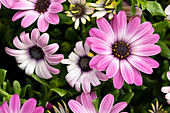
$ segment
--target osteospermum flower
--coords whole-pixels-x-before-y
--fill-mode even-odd
[[[11,98],[9,102],[9,107],[6,100],[0,107],[0,113],[44,113],[44,108],[40,106],[38,107],[36,107],[36,103],[37,104],[35,99],[32,98],[28,100],[23,104],[21,108],[20,109],[21,104],[20,103],[20,99],[18,95],[19,94],[14,94]]]
[[[72,53],[68,56],[70,58],[68,59],[64,59],[60,62],[64,64],[69,64],[69,66],[67,66],[67,69],[68,73],[65,78],[66,78],[66,81],[71,85],[69,86],[74,87],[75,85],[75,89],[78,91],[80,91],[80,87],[82,84],[82,88],[84,92],[89,93],[91,90],[91,83],[93,86],[97,86],[101,83],[100,82],[99,80],[106,81],[107,79],[105,75],[101,72],[97,71],[96,69],[92,69],[89,67],[89,63],[92,58],[93,54],[89,52],[90,50],[89,46],[85,43],[83,47],[82,42],[83,41],[80,41],[76,43],[76,47],[74,48],[74,52],[70,52]]]
[[[165,96],[166,100],[167,98],[167,102],[170,106],[170,86],[165,86],[161,88],[161,90],[163,93],[167,93]],[[170,82],[170,71],[168,72],[167,73],[167,77]]]
[[[15,21],[19,19],[20,18],[24,17],[21,22],[21,26],[24,28],[26,28],[28,27],[38,19],[37,24],[38,27],[41,32],[45,32],[48,28],[49,27],[49,23],[55,25],[59,23],[59,18],[57,14],[57,13],[62,11],[63,10],[63,6],[60,4],[62,3],[66,1],[67,0],[20,0],[16,2],[14,2],[12,9],[22,10],[18,12],[13,16],[12,21]]]
[[[165,9],[165,13],[167,16],[167,18],[170,22],[170,5],[168,5]]]
[[[90,7],[89,6],[86,2],[86,0],[68,0],[70,3],[70,11],[65,11],[66,14],[67,12],[67,16],[72,17],[73,22],[75,22],[74,28],[77,29],[79,25],[80,21],[80,19],[82,23],[85,24],[86,24],[86,18],[89,22],[90,21],[90,17],[88,15],[93,13],[93,11],[94,9]]]
[[[90,7],[91,6],[95,7],[96,10],[100,10],[98,11],[91,16],[93,17],[97,17],[97,19],[98,19],[106,15],[107,14],[108,14],[108,18],[111,19],[112,19],[114,14],[116,13],[117,3],[115,0],[99,0],[95,3],[90,3]]]
[[[13,6],[13,2],[15,1],[19,1],[17,0],[0,0],[0,10],[1,8],[2,3],[5,7],[10,8]]]
[[[59,46],[57,43],[54,43],[47,46],[47,44],[49,40],[49,34],[45,33],[40,36],[40,33],[38,29],[36,27],[34,30],[33,28],[31,35],[31,40],[29,37],[29,33],[26,33],[24,32],[20,34],[20,39],[16,36],[13,41],[14,46],[17,48],[18,48],[18,50],[14,49],[11,49],[7,47],[6,46],[5,50],[9,55],[14,56],[15,56],[17,63],[19,63],[18,67],[26,71],[24,72],[28,75],[32,75],[35,69],[35,74],[41,78],[49,79],[53,76],[49,73],[57,74],[60,72],[59,70],[52,67],[49,65],[56,65],[60,63],[60,61],[65,57],[61,54],[57,54],[51,55],[54,53],[58,50]]]
[[[160,108],[162,108],[162,104],[160,107],[159,104],[158,100],[156,100],[156,106],[154,106],[151,102],[152,109],[154,110],[147,110],[151,113],[169,113],[163,109]]]
[[[125,102],[120,102],[116,104],[113,107],[114,100],[114,96],[111,94],[107,94],[103,99],[100,104],[99,111],[99,112],[96,110],[92,102],[92,98],[91,98],[90,94],[88,94],[82,93],[81,95],[81,99],[80,101],[70,100],[68,103],[69,106],[71,110],[75,113],[118,113],[124,109],[127,105],[127,103]]]
[[[109,79],[113,77],[113,83],[115,88],[120,89],[122,86],[124,81],[129,84],[133,84],[134,82],[137,86],[142,85],[142,77],[140,71],[141,71],[147,74],[151,74],[153,72],[152,68],[157,68],[159,65],[159,63],[148,56],[156,55],[156,54],[160,53],[161,49],[158,45],[154,45],[159,39],[159,35],[157,34],[151,34],[154,32],[154,28],[153,28],[151,23],[149,22],[145,22],[141,24],[140,23],[141,21],[139,17],[137,17],[133,18],[127,25],[127,20],[126,15],[124,11],[119,11],[118,15],[114,15],[114,17],[111,21],[110,25],[107,20],[105,18],[101,18],[97,20],[97,24],[99,28],[100,29],[94,28],[92,28],[89,32],[91,37],[87,37],[86,41],[90,46],[91,50],[99,54],[93,58],[90,62],[89,64],[92,69],[96,68],[100,71],[102,71],[106,70],[106,75]]]

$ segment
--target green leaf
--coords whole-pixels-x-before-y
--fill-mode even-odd
[[[34,74],[32,76],[35,80],[44,85],[50,88],[50,87],[46,81],[40,78]]]
[[[164,42],[160,41],[158,41],[158,45],[161,47],[161,51],[160,55],[169,59],[170,59],[170,50]]]
[[[162,7],[158,2],[154,1],[146,1],[146,9],[154,16],[155,15],[160,16],[164,16],[165,18],[166,15],[162,8]]]
[[[166,20],[153,24],[153,26],[155,29],[155,33],[161,33],[168,25],[168,20]]]
[[[5,91],[2,89],[0,89],[0,95],[4,96],[8,96],[9,94]]]
[[[119,96],[119,90],[114,90],[113,92],[109,92],[109,93],[114,95],[114,101],[116,102]]]
[[[143,11],[144,10],[146,9],[146,0],[137,0],[138,4],[142,5],[141,6]],[[138,5],[138,6],[139,6],[140,5]]]
[[[14,93],[20,95],[21,89],[20,83],[16,80],[13,82],[13,87]]]
[[[135,15],[136,10],[135,5],[136,0],[131,0],[131,16]]]
[[[76,33],[70,26],[65,32],[65,39],[69,41],[74,42],[74,41],[77,37]]]
[[[53,89],[49,89],[55,92],[61,96],[62,97],[66,95],[67,93],[67,91],[63,89],[57,88],[51,88]]]
[[[2,85],[5,79],[6,73],[7,71],[3,69],[0,69],[0,87]]]
[[[130,93],[125,93],[124,95],[120,97],[120,101],[123,102],[123,101],[128,103],[129,104],[130,103],[132,98],[133,98],[134,94],[134,92],[128,92]]]
[[[94,100],[92,100],[92,102],[96,110],[99,111],[99,98],[98,98]]]
[[[22,99],[23,98],[24,98],[27,90],[29,86],[30,87],[32,86],[29,84],[27,85],[21,89],[21,95],[20,93]]]

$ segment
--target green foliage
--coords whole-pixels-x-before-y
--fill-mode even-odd
[[[53,89],[49,89],[55,92],[62,97],[66,95],[67,93],[67,91],[63,89],[57,88],[51,88]]]
[[[7,71],[3,69],[0,69],[0,87],[2,85],[5,79],[6,75],[6,73]]]
[[[14,94],[16,94],[20,95],[21,89],[20,83],[16,80],[13,82],[13,86]]]

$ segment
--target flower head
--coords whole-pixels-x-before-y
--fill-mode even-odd
[[[14,2],[14,4],[12,8],[13,9],[22,10],[20,11],[19,11],[13,16],[12,21],[15,21],[20,18],[24,17],[21,22],[21,26],[24,28],[26,28],[28,27],[38,19],[37,24],[38,28],[41,32],[45,32],[48,28],[50,23],[55,25],[59,23],[59,18],[57,14],[57,13],[62,11],[63,10],[63,6],[60,4],[66,1],[64,0],[19,0],[21,1]]]
[[[68,56],[70,58],[68,59],[63,59],[61,62],[64,64],[69,64],[69,66],[67,66],[67,69],[68,73],[65,78],[66,78],[66,80],[70,85],[70,86],[74,87],[75,84],[75,89],[78,91],[80,91],[80,87],[82,84],[82,88],[84,92],[89,93],[91,90],[91,83],[94,86],[98,86],[100,83],[99,79],[100,80],[104,81],[107,80],[106,75],[101,72],[97,71],[96,69],[92,69],[89,67],[89,63],[92,58],[93,54],[89,52],[90,50],[89,46],[85,43],[83,47],[82,42],[83,41],[80,41],[76,43],[76,47],[74,48],[74,52],[70,52],[72,53]]]
[[[151,74],[153,72],[152,68],[157,68],[159,65],[159,63],[148,56],[156,55],[156,54],[160,53],[161,49],[159,45],[154,45],[159,39],[159,35],[157,34],[151,34],[154,32],[154,28],[153,28],[151,23],[149,22],[145,22],[141,24],[140,23],[140,18],[138,17],[133,18],[127,25],[127,20],[126,15],[124,11],[119,11],[118,15],[114,15],[114,17],[111,21],[110,25],[107,20],[104,18],[97,19],[97,24],[99,28],[100,29],[94,28],[92,28],[89,32],[91,37],[87,37],[86,41],[90,46],[91,50],[97,53],[98,55],[93,58],[90,62],[89,64],[91,68],[96,68],[100,71],[102,71],[106,70],[106,75],[109,79],[113,77],[113,83],[115,87],[115,88],[120,89],[122,86],[124,81],[129,84],[133,84],[134,82],[137,86],[142,85],[142,77],[140,71],[141,71],[147,74]]]
[[[163,93],[167,93],[165,96],[166,100],[167,98],[167,102],[170,106],[170,86],[165,86],[161,88],[161,90]],[[167,72],[167,77],[170,82],[170,71]]]
[[[89,6],[86,2],[86,0],[68,0],[70,3],[70,11],[65,11],[66,14],[67,12],[67,16],[72,17],[73,22],[75,22],[75,26],[74,24],[75,29],[77,29],[79,25],[80,21],[81,18],[81,22],[84,24],[86,24],[86,18],[89,22],[90,20],[90,19],[88,15],[93,13],[93,11],[94,9],[90,7]]]
[[[37,104],[35,99],[32,98],[28,100],[22,105],[21,110],[20,108],[21,104],[20,106],[20,99],[18,95],[19,94],[14,94],[11,98],[9,102],[9,107],[6,100],[0,107],[0,113],[44,113],[44,108],[40,106],[38,107],[36,107],[36,103]]]
[[[113,107],[114,100],[114,96],[111,94],[107,94],[103,99],[100,104],[99,111],[99,112],[96,110],[92,102],[92,98],[91,98],[90,94],[85,94],[84,91],[81,95],[81,99],[80,101],[70,100],[68,103],[69,106],[71,110],[75,113],[118,113],[124,109],[127,105],[127,103],[125,102],[120,102],[116,104]]]
[[[0,8],[1,10],[1,5],[2,3],[5,7],[10,8],[13,6],[14,1],[18,1],[16,0],[0,0]]]
[[[151,104],[153,111],[151,110],[147,110],[151,113],[168,113],[168,112],[163,110],[162,108],[161,110],[162,106],[163,105],[159,106],[159,103],[157,99],[156,101],[156,106],[154,106],[151,102]]]
[[[24,32],[20,34],[20,39],[16,36],[13,41],[15,47],[19,49],[15,50],[17,49],[11,49],[7,47],[6,46],[5,50],[9,55],[14,56],[15,56],[17,63],[19,63],[18,67],[26,71],[24,72],[29,75],[32,75],[35,69],[35,74],[41,78],[49,79],[53,76],[49,73],[57,74],[60,72],[59,70],[52,67],[49,65],[56,65],[60,63],[60,61],[65,57],[61,54],[59,54],[51,55],[54,53],[58,50],[59,46],[57,43],[54,43],[47,46],[47,44],[49,40],[49,35],[46,33],[45,33],[40,36],[40,33],[38,29],[37,28],[33,29],[31,35],[31,40],[29,37],[29,33],[26,33]]]
[[[116,12],[117,4],[116,0],[99,0],[95,3],[90,3],[90,7],[91,6],[95,7],[96,10],[100,10],[98,11],[91,16],[93,17],[97,17],[97,19],[98,19],[106,15],[107,14],[108,14],[108,18],[111,19],[113,18],[113,16]]]
[[[167,18],[170,22],[170,5],[168,5],[165,9],[165,13],[167,16]]]

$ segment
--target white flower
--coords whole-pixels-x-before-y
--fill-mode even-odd
[[[165,13],[167,16],[167,18],[170,22],[170,5],[168,5],[165,9]]]
[[[89,7],[89,3],[88,5],[85,0],[68,0],[70,3],[70,11],[65,11],[66,14],[67,12],[67,16],[72,17],[73,22],[75,22],[75,26],[74,24],[75,29],[77,29],[79,25],[80,21],[81,18],[81,22],[84,24],[86,24],[86,18],[89,22],[90,21],[90,17],[88,15],[93,13],[94,8]]]

